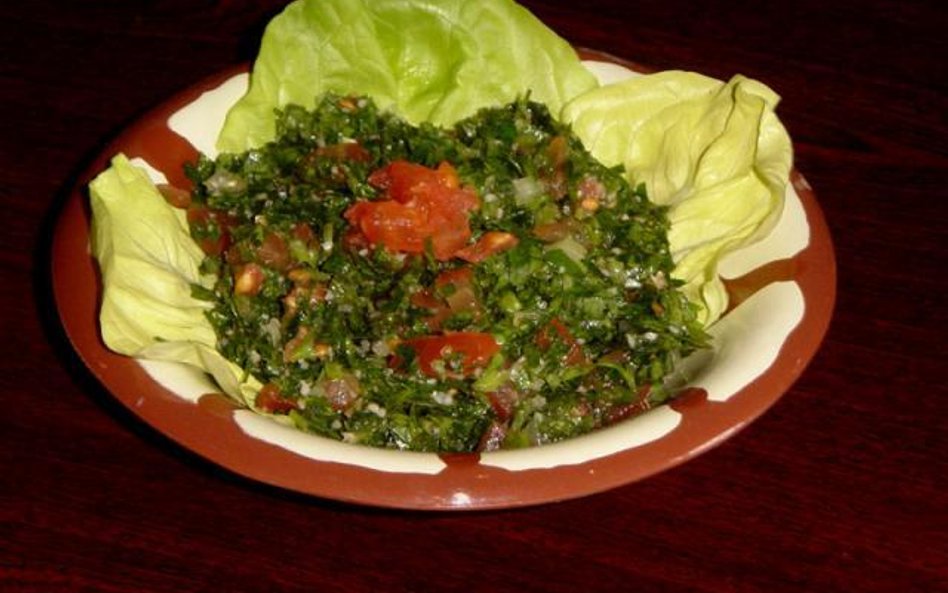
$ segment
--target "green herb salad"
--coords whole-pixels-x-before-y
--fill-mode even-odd
[[[739,76],[725,83],[690,73],[668,72],[600,85],[565,42],[509,0],[366,2],[298,0],[269,25],[245,95],[230,109],[217,143],[221,153],[186,165],[192,188],[158,186],[121,154],[92,184],[93,248],[104,280],[100,327],[108,348],[136,357],[185,363],[208,372],[224,392],[246,406],[308,432],[363,445],[423,451],[487,451],[560,441],[628,418],[672,398],[677,362],[708,343],[704,330],[724,311],[727,296],[714,270],[721,256],[766,234],[779,214],[791,158],[789,139],[773,112],[778,97],[762,85]],[[499,27],[516,39],[523,55],[494,47]]]
[[[673,282],[664,209],[650,203],[643,187],[632,188],[619,171],[601,166],[566,127],[554,120],[543,105],[525,100],[482,111],[447,130],[430,125],[414,126],[376,107],[370,99],[329,94],[311,111],[292,106],[279,113],[276,140],[250,152],[199,161],[190,171],[195,186],[189,211],[192,234],[209,255],[202,265],[218,279],[212,290],[198,292],[215,303],[210,315],[222,354],[265,383],[254,403],[261,411],[288,415],[298,428],[360,444],[417,450],[468,451],[541,444],[575,436],[650,408],[670,397],[662,383],[678,361],[704,343],[693,307]]]

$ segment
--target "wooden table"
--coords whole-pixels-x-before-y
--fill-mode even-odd
[[[661,69],[688,68],[725,79],[736,71],[763,80],[784,96],[779,112],[795,140],[797,165],[815,189],[834,238],[839,270],[838,306],[825,344],[797,383],[773,409],[728,442],[684,465],[635,484],[572,501],[510,511],[431,515],[347,506],[256,484],[228,473],[173,444],[126,413],[77,361],[62,336],[49,292],[47,259],[52,220],[76,176],[109,138],[149,107],[195,81],[254,55],[263,25],[284,2],[264,1],[83,3],[43,0],[0,5],[2,128],[0,135],[0,187],[5,215],[0,241],[3,411],[0,422],[0,590],[40,592],[339,591],[921,591],[948,590],[948,499],[946,353],[948,114],[945,31],[948,13],[941,2],[803,0],[783,3],[591,0],[584,2],[526,1],[527,6],[570,41]]]

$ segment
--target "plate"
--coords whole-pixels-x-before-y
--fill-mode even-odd
[[[670,404],[597,432],[554,444],[522,450],[446,455],[373,449],[305,434],[243,409],[219,394],[203,375],[181,365],[146,363],[112,353],[102,343],[97,324],[100,278],[89,248],[90,215],[86,185],[120,151],[171,183],[184,183],[180,164],[197,156],[198,149],[210,153],[225,111],[247,86],[246,66],[219,73],[174,96],[131,125],[103,150],[70,194],[56,223],[51,250],[52,285],[56,305],[67,336],[85,365],[120,402],[149,425],[200,456],[243,476],[290,490],[347,502],[393,508],[440,510],[507,508],[551,502],[587,495],[637,481],[688,460],[727,439],[770,407],[787,391],[816,352],[828,326],[835,299],[835,261],[828,230],[812,190],[798,170],[792,172],[784,211],[775,230],[764,240],[727,257],[719,268],[733,301],[730,310],[712,328],[715,348],[690,362],[696,370],[692,386]],[[583,52],[587,65],[603,78],[632,76],[627,63],[593,52]]]

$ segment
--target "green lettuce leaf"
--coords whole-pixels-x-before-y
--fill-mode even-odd
[[[241,152],[261,145],[275,136],[274,109],[292,103],[312,108],[317,97],[327,91],[371,96],[382,108],[391,108],[413,123],[427,121],[444,126],[474,113],[480,107],[505,103],[529,92],[532,99],[547,104],[555,114],[567,100],[598,85],[593,77],[583,66],[571,46],[512,0],[316,0],[296,0],[268,24],[251,75],[250,89],[229,112],[216,146],[222,152]]]
[[[772,111],[779,98],[762,84],[737,76],[727,83],[685,72],[666,72],[599,87],[570,46],[512,1],[296,0],[268,25],[247,93],[229,113],[217,145],[222,152],[239,152],[262,144],[274,137],[274,109],[293,102],[309,107],[325,91],[368,95],[414,122],[449,124],[485,106],[508,102],[526,93],[564,115],[593,154],[608,165],[622,165],[634,183],[645,182],[652,200],[669,206],[672,225],[669,237],[677,266],[675,275],[685,281],[686,294],[704,307],[704,323],[712,323],[726,307],[727,296],[715,270],[720,257],[766,233],[779,215],[792,156],[789,138]],[[261,383],[217,352],[214,330],[204,314],[211,305],[192,296],[193,285],[211,287],[214,281],[199,272],[203,253],[190,237],[184,212],[167,204],[143,170],[121,155],[90,186],[93,215],[92,245],[102,273],[103,293],[100,322],[104,342],[113,351],[135,357],[186,363],[210,373],[226,393],[251,406]]]
[[[716,271],[718,262],[725,255],[766,235],[780,217],[793,156],[791,141],[774,110],[780,98],[765,85],[739,75],[726,82],[689,72],[667,71],[606,85],[576,97],[564,107],[563,116],[588,148],[604,165],[624,167],[631,182],[644,182],[652,201],[668,206],[671,225],[669,240],[676,266],[674,276],[684,282],[684,293],[701,307],[701,321],[708,326],[727,308],[727,293]]]
[[[259,383],[217,352],[215,332],[204,314],[211,304],[192,297],[192,285],[210,288],[214,279],[201,274],[200,267],[204,254],[190,236],[184,211],[169,205],[144,170],[133,164],[122,154],[113,158],[110,168],[100,174],[90,185],[92,216],[92,251],[99,264],[103,289],[100,319],[102,337],[107,347],[118,353],[140,358],[188,363],[211,374],[226,393],[246,401],[259,389]]]

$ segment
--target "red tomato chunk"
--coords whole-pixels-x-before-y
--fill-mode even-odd
[[[449,260],[466,245],[471,236],[467,213],[479,207],[479,200],[473,189],[461,186],[454,167],[446,162],[433,169],[405,161],[396,161],[370,175],[368,182],[383,192],[383,200],[360,201],[351,206],[345,213],[346,220],[360,231],[370,243],[382,245],[394,252],[423,253],[429,241],[435,258],[442,261]]]
[[[431,377],[450,376],[468,376],[487,364],[494,355],[500,350],[500,346],[490,334],[479,332],[458,332],[449,334],[417,337],[406,340],[405,344],[415,351],[421,372]],[[444,364],[443,371],[435,366],[438,360]],[[459,368],[455,368],[451,361],[459,361]]]

